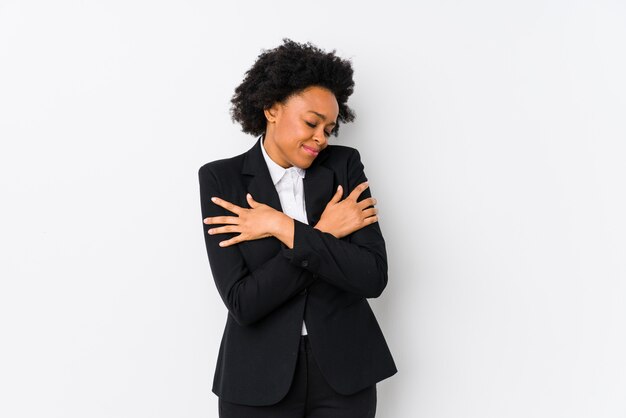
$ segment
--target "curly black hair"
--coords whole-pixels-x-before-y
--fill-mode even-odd
[[[231,112],[232,120],[241,124],[243,132],[257,136],[265,132],[266,124],[264,109],[271,107],[275,102],[281,102],[311,86],[319,86],[328,89],[335,95],[339,108],[337,124],[332,133],[337,136],[340,122],[352,122],[355,117],[354,111],[348,107],[347,100],[354,90],[353,71],[351,62],[335,55],[335,50],[328,53],[309,43],[301,44],[284,37],[282,45],[270,50],[263,50],[253,65],[246,73],[243,81],[236,89],[231,101]]]

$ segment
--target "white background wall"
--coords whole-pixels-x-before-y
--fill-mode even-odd
[[[360,149],[389,247],[390,281],[386,292],[372,303],[396,360],[400,373],[379,385],[379,417],[471,418],[534,417],[626,417],[626,195],[626,124],[626,4],[621,1],[520,1],[316,2],[100,1],[0,1],[0,277],[0,417],[151,417],[217,417],[217,399],[209,390],[226,312],[213,284],[203,242],[196,169],[206,162],[244,152],[255,142],[231,123],[228,111],[231,93],[263,48],[273,48],[285,37],[313,43],[353,60],[357,89],[350,102],[358,114],[356,123],[344,126],[336,142]]]

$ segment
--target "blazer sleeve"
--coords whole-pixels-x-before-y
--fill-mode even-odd
[[[248,268],[238,244],[220,248],[219,243],[238,234],[233,233],[210,235],[207,230],[216,226],[203,224],[205,242],[211,271],[219,293],[229,312],[240,325],[250,325],[261,319],[307,287],[314,281],[315,277],[299,266],[292,263],[279,251],[275,255],[253,271]],[[199,169],[200,194],[202,214],[202,218],[218,216],[234,216],[230,212],[211,201],[212,196],[221,196],[218,178],[208,164]]]
[[[345,237],[339,239],[328,233],[323,232],[307,224],[294,220],[294,244],[292,250],[283,245],[281,251],[294,265],[299,266],[319,275],[319,278],[346,291],[360,295],[367,298],[379,297],[388,282],[386,248],[378,221],[366,226]],[[349,159],[348,166],[348,193],[354,189],[357,185],[367,180],[358,150],[354,149]],[[358,201],[371,197],[371,192],[368,187],[359,197]]]

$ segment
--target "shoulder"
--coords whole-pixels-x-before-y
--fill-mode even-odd
[[[334,171],[345,171],[350,172],[363,170],[363,165],[361,162],[361,157],[359,151],[355,148],[343,145],[328,145],[318,157],[320,165],[324,166]]]
[[[368,180],[365,174],[365,170],[359,151],[355,148],[342,145],[330,145],[323,151],[329,151],[324,161],[320,161],[320,164],[333,171],[336,177],[345,183],[344,185],[351,191],[356,185]]]
[[[354,153],[358,153],[358,150],[355,148],[343,145],[332,144],[327,146],[324,151],[330,156],[341,157],[348,157],[354,154]]]
[[[324,155],[320,162],[323,165],[331,166],[338,165],[343,165],[351,163],[360,160],[360,155],[357,149],[355,148],[343,145],[336,145],[329,145],[323,150]]]
[[[198,171],[198,174],[200,178],[210,175],[221,176],[241,173],[240,172],[243,165],[244,157],[246,153],[243,153],[232,157],[220,159],[209,162],[201,166]]]

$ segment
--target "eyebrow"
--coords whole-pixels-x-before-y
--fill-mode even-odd
[[[307,112],[313,113],[319,117],[323,120],[325,120],[327,119],[325,115],[322,114],[312,110],[310,110]],[[334,126],[337,124],[334,122],[332,122],[328,125]]]

